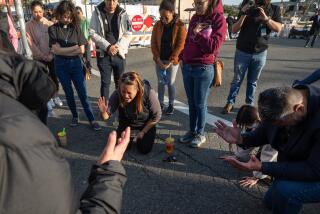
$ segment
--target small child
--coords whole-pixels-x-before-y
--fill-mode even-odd
[[[247,105],[243,105],[239,110],[236,117],[236,121],[240,129],[244,132],[249,132],[255,129],[259,125],[261,121],[257,109],[253,106]],[[268,143],[267,145],[261,146],[257,155],[260,153],[260,160],[264,162],[273,162],[277,161],[277,151],[272,148]],[[257,183],[261,179],[267,178],[267,175],[263,175],[261,172],[253,171],[253,177],[248,177],[240,181],[240,186],[247,186],[251,187]],[[250,159],[250,155],[255,148],[243,149],[237,145],[235,155],[238,160],[246,162]]]

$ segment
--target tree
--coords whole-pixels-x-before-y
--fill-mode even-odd
[[[222,6],[224,7],[224,13],[225,13],[231,16],[237,17],[239,12],[239,8],[237,6],[233,6],[226,5]]]

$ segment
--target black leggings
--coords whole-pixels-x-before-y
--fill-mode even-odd
[[[57,90],[58,93],[59,89],[59,84],[55,71],[54,67],[54,63],[53,60],[49,62],[43,61],[39,61],[42,63],[47,66],[49,73],[48,72],[49,77],[53,80],[56,86]]]
[[[144,136],[142,139],[138,139],[137,142],[137,148],[140,153],[145,154],[149,153],[151,151],[155,141],[156,135],[156,127],[152,127]],[[126,126],[119,126],[117,130],[117,135],[121,137],[121,133],[125,130]],[[139,131],[143,129],[143,127],[139,128],[135,128],[132,130],[139,130]],[[133,138],[131,138],[131,141],[129,145],[132,143]]]

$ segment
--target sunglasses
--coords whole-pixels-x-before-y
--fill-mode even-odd
[[[134,73],[124,73],[121,77],[121,82],[127,82],[125,83],[129,82],[133,82],[135,80],[135,76]]]

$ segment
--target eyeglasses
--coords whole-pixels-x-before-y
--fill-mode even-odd
[[[191,5],[194,7],[199,6],[203,6],[205,3],[206,2],[209,0],[203,0],[201,1],[193,1],[195,2]]]

